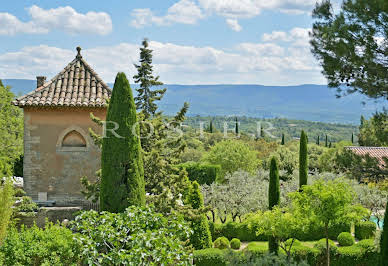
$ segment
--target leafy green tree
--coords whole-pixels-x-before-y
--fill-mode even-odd
[[[156,213],[152,208],[144,207],[131,206],[121,213],[117,213],[89,211],[81,212],[70,225],[70,229],[74,232],[73,238],[80,244],[82,265],[189,265],[192,258],[191,251],[187,244],[192,231],[183,217],[171,214],[167,217],[159,213]]]
[[[259,161],[258,160],[256,151],[252,150],[248,145],[241,141],[237,140],[226,140],[220,142],[213,146],[207,154],[205,154],[203,160],[212,164],[216,164],[221,165],[221,173],[220,175],[222,179],[227,173],[232,173],[240,169],[252,173],[258,168]]]
[[[165,93],[167,89],[160,89],[152,90],[151,88],[154,86],[159,86],[164,84],[159,81],[159,76],[153,76],[152,55],[152,51],[149,47],[148,39],[144,39],[142,43],[142,47],[140,49],[140,65],[134,64],[138,72],[133,78],[136,83],[140,83],[140,87],[135,90],[139,93],[135,98],[136,108],[144,114],[144,118],[147,119],[152,116],[155,115],[157,108],[155,101],[161,100]]]
[[[341,179],[330,180],[326,182],[324,179],[319,179],[312,184],[304,186],[302,192],[292,192],[290,195],[292,201],[292,205],[296,212],[301,218],[321,225],[326,237],[326,251],[327,265],[330,265],[330,253],[328,229],[331,225],[340,223],[346,220],[346,221],[355,222],[369,215],[367,210],[360,205],[354,205],[355,194],[354,192],[348,183]]]
[[[301,190],[302,186],[307,184],[308,174],[308,149],[307,151],[308,141],[307,136],[303,130],[302,129],[300,140],[299,160],[299,185]]]
[[[319,61],[323,68],[323,73],[329,82],[329,86],[337,89],[339,93],[344,92],[347,94],[358,92],[372,98],[383,98],[388,99],[388,78],[386,74],[388,70],[387,42],[388,36],[387,30],[388,22],[386,15],[388,8],[385,1],[381,0],[368,1],[358,0],[344,0],[341,8],[338,13],[335,13],[330,0],[325,0],[317,4],[313,12],[314,21],[311,37],[312,52]],[[346,87],[341,85],[345,83]]]
[[[102,173],[100,197],[100,206],[102,210],[107,210],[113,212],[122,212],[129,206],[133,205],[138,206],[145,206],[144,172],[139,135],[140,135],[136,114],[136,109],[130,85],[124,73],[118,73],[115,82],[106,118],[107,122],[112,123],[117,123],[118,127],[116,131],[106,130],[102,143],[101,163],[102,167]]]
[[[361,146],[373,146],[377,147],[382,146],[388,146],[388,110],[386,108],[381,112],[377,112],[368,120],[363,119],[363,120],[360,126],[359,139],[358,141]]]
[[[13,184],[11,178],[7,178],[3,181],[1,177],[0,179],[0,244],[6,235],[9,224],[10,224],[13,211],[12,207],[14,203],[14,193]]]
[[[385,266],[388,265],[388,221],[388,202],[387,200],[386,206],[384,220],[383,230],[381,234],[380,245],[380,255],[381,253],[380,264],[381,266]]]
[[[272,210],[276,205],[277,207],[280,203],[280,198],[279,177],[279,172],[276,158],[273,157],[271,160],[269,178],[268,203],[269,201],[269,210]],[[276,237],[270,236],[269,235],[268,242],[269,248],[269,252],[272,253],[278,254],[279,245],[277,240]]]
[[[4,87],[0,79],[0,148],[0,177],[12,175],[14,161],[18,160],[23,151],[23,115],[21,109],[13,105],[12,102],[15,96],[11,91],[9,86]]]
[[[190,244],[196,249],[203,249],[212,247],[212,240],[208,222],[206,217],[204,214],[200,214],[193,217],[191,222],[191,226],[193,233],[190,238]],[[204,202],[203,197],[200,191],[200,187],[198,183],[194,181],[190,189],[189,197],[188,201],[191,205],[193,209],[198,210],[204,207]]]
[[[297,152],[292,151],[288,146],[281,146],[273,152],[271,154],[271,158],[274,157],[277,159],[279,169],[284,171],[281,176],[282,181],[283,180],[290,179],[295,170],[297,169],[298,165]],[[270,169],[271,159],[268,160],[270,161],[266,161],[266,169]]]

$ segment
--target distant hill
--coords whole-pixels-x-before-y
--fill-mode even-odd
[[[335,91],[323,85],[314,85],[310,84],[294,86],[232,85],[179,85],[169,84],[164,86],[168,88],[166,95],[159,106],[166,114],[171,115],[178,111],[182,104],[186,101],[190,103],[189,115],[213,116],[217,115],[224,116],[242,116],[264,118],[272,118],[276,117],[335,123],[343,123],[358,124],[360,115],[369,116],[377,110],[381,110],[383,106],[388,107],[387,102],[380,101],[376,102],[366,99],[364,96],[355,94],[338,99],[335,96]],[[11,86],[14,93],[20,95],[27,93],[34,89],[36,85],[36,80],[12,79],[4,79],[3,84]],[[112,83],[107,85],[113,87]],[[361,103],[365,101],[365,106]]]

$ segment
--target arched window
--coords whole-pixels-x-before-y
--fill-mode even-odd
[[[71,126],[73,127],[68,128],[61,133],[58,139],[56,147],[58,152],[79,151],[87,151],[88,149],[89,143],[88,138],[84,131],[83,132],[82,128],[75,126]]]

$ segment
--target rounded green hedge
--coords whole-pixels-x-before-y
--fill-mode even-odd
[[[376,230],[376,225],[374,222],[370,221],[364,221],[366,222],[361,222],[356,224],[355,227],[355,237],[360,240],[365,239],[373,238],[375,234]]]
[[[287,247],[288,247],[292,244],[293,247],[297,246],[301,246],[301,242],[297,239],[294,239],[294,240],[291,238],[285,241],[286,248]]]
[[[223,249],[225,249],[230,248],[230,244],[229,240],[225,237],[221,237],[217,238],[214,242],[214,248]]]
[[[232,249],[236,249],[236,250],[240,249],[241,243],[241,241],[239,239],[235,238],[233,238],[230,243],[230,245]]]
[[[352,233],[347,232],[343,232],[338,235],[337,239],[340,246],[352,246],[355,242],[354,237],[350,234]]]

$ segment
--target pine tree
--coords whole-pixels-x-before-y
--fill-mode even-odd
[[[316,144],[319,145],[320,145],[320,136],[318,135]]]
[[[145,206],[145,190],[143,165],[139,135],[139,125],[135,126],[136,134],[132,134],[132,127],[137,123],[136,109],[130,85],[124,73],[118,73],[115,82],[107,113],[106,120],[118,124],[118,129],[114,131],[106,130],[106,136],[102,141],[101,163],[102,169],[100,199],[100,204],[101,210],[113,212],[122,212],[130,205]]]
[[[235,119],[235,132],[237,136],[239,133],[239,125],[237,117]]]
[[[191,225],[193,232],[190,238],[190,244],[196,249],[203,249],[212,247],[212,240],[208,222],[205,214],[201,214],[192,218]],[[188,201],[194,210],[199,210],[204,207],[204,202],[202,194],[200,191],[200,186],[195,180],[192,184],[188,198]]]
[[[152,90],[151,88],[154,86],[160,86],[164,84],[159,81],[159,76],[153,77],[152,55],[152,51],[149,47],[148,40],[144,39],[142,43],[143,47],[140,48],[140,65],[135,64],[138,74],[133,77],[135,83],[140,83],[140,87],[135,90],[139,93],[135,98],[136,106],[137,110],[141,110],[144,115],[144,120],[156,114],[157,106],[154,102],[160,100],[164,95],[167,89],[160,89]]]
[[[387,201],[385,213],[384,217],[384,221],[383,230],[381,234],[380,245],[380,265],[383,266],[388,266],[388,201]]]
[[[308,155],[307,150],[308,140],[307,136],[303,130],[302,129],[300,140],[299,162],[299,188],[301,189],[303,185],[307,185],[308,173]]]
[[[326,134],[325,139],[325,147],[328,147],[328,137]]]
[[[270,164],[270,173],[269,186],[268,195],[269,209],[272,210],[274,206],[275,206],[279,205],[280,201],[279,177],[279,171],[277,161],[275,157],[272,157]],[[279,246],[278,240],[277,239],[273,237],[269,237],[268,241],[269,249],[270,253],[273,253],[278,254]]]
[[[285,145],[285,137],[284,133],[282,133],[281,144],[281,145]]]

